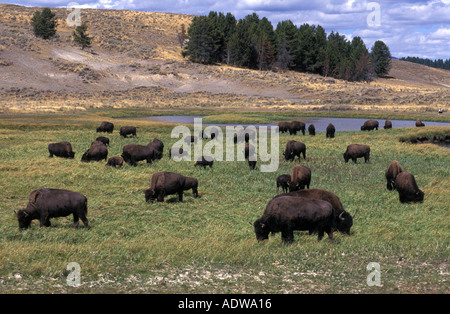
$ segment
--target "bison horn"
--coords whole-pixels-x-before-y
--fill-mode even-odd
[[[344,213],[344,212],[343,210],[339,216],[340,221],[341,220],[345,220],[345,218],[342,218],[342,216]]]

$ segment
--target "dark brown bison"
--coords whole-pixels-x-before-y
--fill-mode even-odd
[[[186,177],[185,180],[184,191],[192,189],[192,194],[194,197],[198,197],[198,179],[190,177]]]
[[[315,136],[315,128],[314,124],[310,124],[308,127],[308,129],[309,135],[314,136]]]
[[[284,192],[288,192],[289,184],[291,180],[291,175],[285,174],[277,177],[276,181],[277,187],[277,194],[279,191],[279,187],[282,187],[282,191]]]
[[[250,171],[251,170],[255,170],[256,168],[257,161],[256,160],[252,160],[248,159],[248,163]]]
[[[106,121],[103,121],[100,125],[96,130],[96,132],[101,132],[112,133],[114,128],[114,124]]]
[[[349,145],[348,145],[345,153],[343,154],[345,162],[347,163],[349,159],[352,159],[354,163],[356,163],[358,158],[364,157],[366,163],[370,161],[370,148],[368,145],[358,144],[351,144]]]
[[[283,153],[284,156],[286,161],[292,160],[293,161],[294,160],[297,155],[300,161],[300,155],[303,154],[303,158],[306,159],[306,146],[304,143],[293,140],[287,142],[285,150]]]
[[[86,162],[94,161],[107,160],[108,152],[106,145],[99,141],[95,141],[93,142],[92,142],[89,148],[82,156],[81,161]]]
[[[402,172],[402,169],[398,161],[394,160],[389,164],[385,173],[385,177],[387,182],[387,189],[390,190],[394,190],[395,188],[395,180],[398,174]]]
[[[300,165],[295,165],[292,170],[291,177],[289,185],[289,190],[290,192],[300,190],[305,188],[306,187],[309,189],[311,178],[311,171],[308,167]]]
[[[423,127],[426,125],[420,120],[422,119],[417,119],[415,123],[416,127]]]
[[[424,198],[424,192],[420,190],[413,175],[407,171],[403,171],[398,174],[395,180],[395,187],[399,194],[399,198],[401,203],[414,202],[422,202]]]
[[[320,189],[310,189],[306,190],[300,190],[279,195],[274,197],[285,196],[290,196],[301,197],[311,199],[323,200],[328,202],[332,205],[335,219],[334,220],[333,229],[341,232],[346,234],[350,234],[350,230],[353,224],[353,217],[347,212],[345,210],[338,196],[331,192],[326,190]]]
[[[208,165],[211,169],[213,165],[213,158],[209,156],[202,156],[194,165],[195,167],[200,166],[204,168],[206,168]]]
[[[384,129],[391,129],[392,127],[392,122],[390,120],[386,120],[384,125]]]
[[[109,146],[110,145],[110,141],[109,138],[101,136],[99,137],[97,137],[95,141],[99,141],[103,143],[105,146]]]
[[[290,126],[290,122],[278,122],[279,132],[281,133],[285,133],[289,132]]]
[[[88,227],[88,221],[86,217],[87,213],[87,198],[83,195],[79,193],[66,190],[42,188],[30,192],[29,201],[25,209],[17,211],[16,214],[20,229],[25,229],[29,227],[33,219],[38,219],[40,222],[40,227],[51,227],[50,218],[61,217],[65,217],[71,214],[73,215],[74,228],[77,228],[79,223],[79,219],[81,219],[87,229]]]
[[[332,205],[329,202],[321,200],[313,200],[304,198],[289,196],[281,196],[273,199],[269,202],[261,218],[257,219],[253,224],[256,237],[258,241],[262,241],[268,239],[269,233],[274,233],[281,232],[282,242],[288,244],[293,242],[294,238],[293,230],[309,230],[310,232],[317,229],[318,235],[318,242],[322,239],[325,231],[331,241],[333,237],[332,227],[334,218]]]
[[[180,202],[183,200],[183,192],[185,187],[186,177],[180,174],[171,172],[162,171],[153,174],[151,178],[150,188],[144,191],[145,197],[145,201],[148,202],[149,200],[154,201],[155,199],[159,202],[163,202],[165,196],[170,195],[177,194]]]
[[[304,122],[298,121],[292,121],[290,124],[290,126],[289,131],[290,135],[296,135],[298,131],[299,132],[301,131],[304,136],[305,134],[305,130],[306,126]]]
[[[256,158],[255,151],[255,147],[249,143],[245,143],[244,151],[244,155],[245,159],[255,160]]]
[[[361,126],[361,130],[364,131],[370,131],[375,129],[378,130],[379,124],[380,123],[376,120],[368,120],[364,122],[363,126]]]
[[[72,147],[70,142],[64,141],[62,142],[56,143],[52,143],[48,145],[49,156],[51,159],[54,155],[58,157],[67,158],[74,158],[75,152],[73,152]]]
[[[122,168],[123,166],[124,161],[122,157],[116,156],[117,157],[112,157],[108,159],[106,166],[117,167]]]
[[[146,146],[135,144],[128,144],[123,147],[123,151],[121,155],[125,162],[133,166],[137,166],[137,162],[145,160],[151,164],[153,160],[159,159],[160,152],[154,149],[151,142]]]
[[[335,126],[333,124],[329,123],[326,129],[326,138],[334,138],[335,134]]]
[[[135,137],[137,136],[137,128],[132,126],[125,126],[121,127],[119,132],[120,136],[121,136],[125,138],[129,135],[131,135]]]

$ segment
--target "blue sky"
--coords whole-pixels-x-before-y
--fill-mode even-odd
[[[127,0],[33,0],[27,1],[23,0],[0,0],[2,2],[31,6],[65,7],[71,2],[76,2],[82,7],[105,9],[122,9],[206,15],[211,11],[230,12],[238,19],[255,12],[261,17],[267,17],[275,27],[280,20],[291,20],[298,26],[304,23],[319,25],[323,26],[328,34],[333,30],[345,35],[350,39],[355,36],[361,36],[369,50],[376,40],[383,40],[390,48],[391,54],[396,57],[415,56],[433,59],[450,59],[450,0],[432,0],[428,1],[404,0],[397,1],[335,0],[316,1],[294,0],[223,0],[219,1],[211,0],[165,0],[161,1]]]

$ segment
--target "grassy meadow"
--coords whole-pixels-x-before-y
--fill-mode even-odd
[[[170,133],[175,125],[145,121],[136,117],[140,113],[138,109],[132,112],[95,111],[70,115],[58,114],[25,115],[19,114],[0,116],[0,214],[0,293],[286,293],[449,293],[449,268],[450,150],[431,144],[414,145],[398,141],[424,131],[450,133],[450,127],[404,128],[369,132],[337,130],[335,139],[326,139],[324,132],[318,132],[315,137],[280,135],[280,162],[277,172],[261,173],[259,161],[255,171],[250,171],[246,162],[215,162],[212,168],[200,169],[192,162],[177,162],[168,159],[167,151],[178,139],[171,138]],[[332,244],[325,238],[320,242],[306,232],[296,232],[294,244],[282,247],[280,234],[273,235],[266,242],[257,242],[251,223],[261,216],[269,200],[276,195],[276,176],[289,173],[297,162],[285,162],[281,155],[287,141],[292,139],[302,141],[307,145],[306,158],[299,163],[312,169],[311,188],[320,188],[332,191],[339,196],[346,210],[355,216],[350,237],[336,232]],[[88,218],[91,229],[72,229],[72,217],[51,219],[52,227],[40,228],[36,219],[28,230],[19,230],[14,210],[25,208],[31,191],[41,187],[61,188],[83,193],[88,199]],[[95,138],[101,134],[110,138],[109,157],[120,156],[124,144],[137,143],[145,145],[157,137],[165,143],[163,158],[151,165],[140,161],[137,167],[126,165],[121,169],[105,167],[105,162],[81,163],[81,156]],[[143,191],[149,186],[152,173],[165,170],[199,178],[199,198],[193,198],[190,191],[185,192],[183,202],[178,202],[176,195],[166,197],[164,203],[145,203]],[[386,168],[394,158],[399,161],[403,169],[413,173],[419,186],[425,193],[424,203],[400,204],[397,192],[387,191],[384,173]],[[366,164],[359,158],[357,164],[345,163],[342,154],[350,143],[368,144],[371,148],[371,162]],[[47,144],[60,141],[70,141],[76,154],[74,159],[48,158]],[[77,262],[81,268],[81,284],[78,288],[67,285],[67,264]],[[367,265],[372,262],[380,263],[381,286],[369,286]],[[122,139],[117,130],[125,125],[138,126],[138,137]],[[115,124],[114,134],[95,133],[96,128],[104,119]],[[218,114],[209,121],[237,121],[236,115]],[[278,118],[267,113],[257,117],[256,122]],[[245,123],[251,122],[248,114]]]

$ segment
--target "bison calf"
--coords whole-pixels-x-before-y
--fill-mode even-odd
[[[279,187],[282,187],[282,191],[284,192],[288,192],[289,184],[291,179],[291,175],[285,174],[277,177],[276,181],[277,187],[277,194],[279,191]]]
[[[106,166],[116,167],[123,168],[123,165],[124,161],[122,157],[116,156],[117,157],[112,157],[108,159]]]
[[[208,165],[211,169],[213,165],[213,158],[209,156],[202,156],[194,165],[195,167],[200,166],[204,168],[206,168]]]
[[[394,160],[389,164],[385,173],[385,177],[387,182],[387,189],[390,190],[394,190],[395,188],[395,180],[398,174],[402,172],[402,169],[398,161]]]

